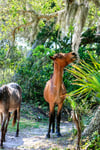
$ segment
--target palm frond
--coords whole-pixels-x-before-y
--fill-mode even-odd
[[[92,90],[94,93],[98,93],[95,95],[99,97],[100,97],[100,94],[97,94],[100,93],[100,63],[99,63],[92,57],[93,56],[89,54],[90,56],[91,64],[86,63],[85,61],[81,61],[80,64],[77,65],[75,64],[72,69],[68,69],[68,73],[69,72],[76,78],[74,79],[72,84],[75,85],[79,86],[78,87],[77,89],[69,93],[70,96],[78,96],[83,94],[83,96],[84,94],[86,98],[89,92],[90,93]]]

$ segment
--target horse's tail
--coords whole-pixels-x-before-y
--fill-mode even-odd
[[[16,122],[17,118],[17,111],[16,109],[13,113],[13,117],[12,126],[14,126]]]
[[[3,117],[3,116],[1,112],[0,114],[0,122],[2,125]]]

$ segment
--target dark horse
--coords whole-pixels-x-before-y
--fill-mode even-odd
[[[3,142],[5,141],[5,135],[7,131],[7,127],[9,122],[10,117],[10,113],[13,112],[13,121],[12,125],[15,125],[17,119],[17,125],[16,136],[18,136],[19,132],[19,128],[20,112],[20,108],[22,97],[22,91],[20,86],[16,83],[10,83],[5,85],[4,84],[1,88],[0,86],[0,107],[1,123],[1,146],[3,146]]]

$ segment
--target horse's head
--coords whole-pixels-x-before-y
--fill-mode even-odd
[[[50,56],[51,59],[60,66],[63,67],[64,67],[73,62],[77,59],[77,57],[76,53],[72,52],[68,53],[60,53],[53,55],[55,56]]]

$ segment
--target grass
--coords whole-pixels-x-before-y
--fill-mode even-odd
[[[42,113],[38,110],[42,110],[45,114],[47,112],[47,108],[43,110],[43,107],[42,109],[38,107],[34,107],[34,104],[26,104],[24,101],[21,106],[21,116],[22,116],[28,119],[32,120],[43,121],[47,121],[48,119],[48,117],[44,116],[43,113]]]
[[[27,128],[33,128],[31,127],[35,128],[39,128],[39,124],[41,123],[37,122],[34,121],[30,120],[29,120],[25,118],[23,118],[21,117],[19,126],[20,130]],[[12,125],[12,119],[11,119],[8,126],[8,131],[9,131],[11,132],[16,131],[17,127],[17,122],[13,128]]]

